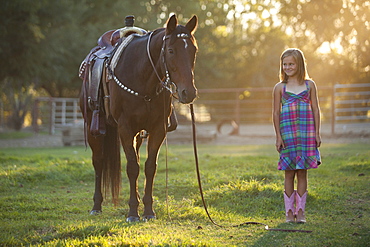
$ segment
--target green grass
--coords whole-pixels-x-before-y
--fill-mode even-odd
[[[92,152],[84,147],[43,148],[8,148],[0,150],[0,246],[206,246],[367,246],[370,241],[370,196],[369,192],[370,160],[370,144],[326,144],[321,149],[323,163],[319,169],[309,171],[309,195],[307,201],[307,224],[285,224],[283,197],[283,186],[284,174],[276,169],[277,154],[272,145],[248,146],[225,146],[199,145],[199,156],[202,180],[205,196],[211,215],[216,222],[227,227],[221,228],[210,223],[203,209],[197,184],[192,146],[188,145],[170,145],[167,154],[169,171],[168,204],[166,198],[166,187],[165,150],[163,147],[159,157],[159,165],[155,183],[155,208],[158,219],[152,222],[126,223],[128,192],[127,179],[124,172],[120,206],[114,207],[108,197],[103,206],[103,215],[91,216],[87,213],[91,209],[94,184],[94,174],[90,157]],[[248,221],[256,221],[268,224],[270,228],[312,230],[312,233],[266,231],[263,226],[253,225],[238,227],[228,227]],[[144,181],[142,167],[140,178],[140,192]],[[145,157],[143,152],[142,163]]]
[[[9,132],[0,132],[0,141],[1,139],[5,140],[16,139],[20,139],[30,137],[34,134],[32,132],[18,131],[11,131]]]

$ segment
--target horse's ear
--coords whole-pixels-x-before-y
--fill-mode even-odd
[[[166,26],[166,34],[168,35],[172,33],[175,29],[177,26],[177,19],[176,15],[172,15],[167,21]]]
[[[189,30],[192,35],[193,35],[193,34],[196,30],[198,23],[198,19],[196,15],[194,15],[187,23],[185,27]]]

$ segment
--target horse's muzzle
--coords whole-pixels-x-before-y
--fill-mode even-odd
[[[191,88],[193,89],[185,89],[179,90],[178,95],[180,103],[187,104],[191,103],[196,99],[197,95],[197,89],[195,88]]]

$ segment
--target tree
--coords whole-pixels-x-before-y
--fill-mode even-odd
[[[6,95],[6,103],[11,107],[12,111],[11,111],[8,119],[7,126],[10,128],[18,131],[22,129],[25,118],[27,114],[30,109],[30,105],[32,104],[32,93],[26,88],[21,86],[19,87],[15,87],[14,84],[17,84],[17,81],[7,80],[3,86],[3,91]]]
[[[272,87],[278,79],[279,59],[281,52],[287,47],[297,47],[303,50],[308,60],[309,72],[319,84],[332,84],[338,82],[365,82],[370,80],[370,33],[369,14],[370,0],[191,0],[187,1],[169,0],[135,0],[119,1],[85,0],[78,1],[68,0],[53,1],[37,0],[4,0],[0,12],[0,37],[2,41],[0,45],[0,93],[4,102],[10,102],[10,97],[26,102],[31,88],[54,97],[77,97],[82,82],[78,77],[78,67],[91,48],[95,46],[98,38],[105,31],[122,27],[125,15],[136,15],[135,25],[150,30],[163,26],[170,14],[177,14],[180,24],[185,22],[194,14],[198,15],[199,23],[196,35],[199,48],[195,70],[195,80],[199,88],[236,87]],[[7,87],[13,87],[6,94],[13,93],[13,97],[4,94]]]
[[[29,84],[35,76],[35,69],[34,65],[37,61],[36,53],[40,40],[45,37],[42,33],[38,24],[37,12],[40,7],[40,3],[36,1],[35,2],[27,1],[3,1],[0,13],[0,21],[2,24],[0,27],[0,38],[2,41],[0,44],[0,65],[2,69],[0,71],[0,81],[1,97],[3,101],[4,108],[11,109],[8,125],[17,130],[21,128],[30,103],[31,96],[28,92]]]
[[[309,56],[312,64],[319,64],[313,68],[316,75],[322,75],[320,80],[326,83],[347,82],[351,83],[356,82],[369,81],[370,77],[370,25],[369,21],[370,15],[370,0],[307,0],[303,1],[293,0],[282,0],[281,4],[280,19],[284,20],[282,27],[284,31],[290,33],[292,38],[292,43],[312,53]]]
[[[45,92],[51,97],[77,97],[81,82],[78,77],[78,66],[91,48],[95,45],[100,32],[106,31],[105,25],[110,25],[105,19],[110,16],[116,3],[109,1],[77,1],[67,0],[55,1],[5,0],[0,11],[0,37],[2,41],[0,45],[0,64],[2,68],[0,72],[0,94],[5,107],[12,117],[9,118],[10,126],[19,129],[29,108],[32,89]]]

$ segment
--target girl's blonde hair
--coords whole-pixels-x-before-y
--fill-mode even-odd
[[[306,68],[306,60],[302,51],[296,48],[289,48],[282,53],[280,60],[280,70],[279,77],[282,83],[287,83],[288,77],[288,75],[284,72],[283,67],[283,61],[285,57],[292,56],[295,60],[296,62],[298,67],[297,74],[298,79],[302,84],[305,80],[310,79]]]

